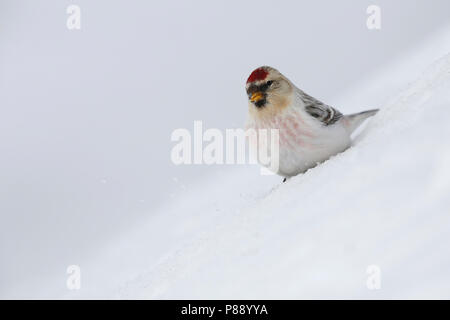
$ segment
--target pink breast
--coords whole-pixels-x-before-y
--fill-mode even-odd
[[[312,146],[309,142],[313,136],[308,126],[298,113],[292,113],[290,114],[280,115],[268,121],[256,121],[250,126],[258,132],[258,129],[279,129],[280,148],[296,149],[300,148],[308,148]]]
[[[278,127],[280,131],[280,146],[283,147],[294,148],[299,146],[302,147],[308,147],[310,143],[307,143],[308,138],[312,138],[312,135],[302,118],[297,114],[293,115],[289,115],[282,118],[277,122],[279,123]]]

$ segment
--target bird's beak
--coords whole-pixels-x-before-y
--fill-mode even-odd
[[[252,102],[257,102],[264,98],[264,96],[262,92],[256,92],[251,95],[250,100]]]

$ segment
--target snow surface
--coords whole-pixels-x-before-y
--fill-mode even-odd
[[[335,101],[349,106],[347,113],[364,109],[358,106],[366,95],[383,92],[385,98],[394,92],[399,92],[380,107],[380,111],[356,138],[353,147],[317,167],[282,184],[279,176],[260,176],[258,167],[225,167],[208,181],[186,189],[147,222],[120,236],[89,264],[82,266],[82,290],[70,292],[65,287],[65,275],[60,276],[60,287],[39,288],[42,297],[83,298],[142,298],[149,299],[172,298],[208,299],[231,298],[235,299],[352,298],[450,298],[450,166],[450,125],[450,55],[446,55],[430,66],[418,77],[423,64],[431,62],[442,43],[450,43],[448,31],[417,50],[416,54],[380,71],[380,75]],[[381,290],[369,290],[366,285],[368,265],[378,265],[381,269]],[[406,86],[405,77],[419,79]],[[405,88],[399,91],[399,83]]]
[[[163,254],[145,273],[122,286],[121,297],[162,298],[263,298],[267,299],[292,298],[450,298],[450,254],[448,246],[450,239],[450,128],[447,123],[450,118],[450,54],[435,63],[415,82],[385,106],[358,137],[353,147],[316,168],[272,188],[273,181],[268,182],[262,177],[250,178],[242,172],[229,176],[218,177],[209,185],[198,190],[197,197],[204,197],[202,207],[180,205],[152,228],[161,232],[161,239],[178,238],[173,249]],[[366,268],[374,264],[382,268],[381,290],[368,290]],[[171,226],[177,228],[174,234],[162,236]]]

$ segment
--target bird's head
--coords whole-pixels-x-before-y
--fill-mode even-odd
[[[290,104],[293,91],[293,86],[291,82],[277,70],[271,67],[266,66],[262,66],[253,71],[248,78],[246,85],[246,89],[249,101],[250,112],[271,113],[278,112],[285,108]]]

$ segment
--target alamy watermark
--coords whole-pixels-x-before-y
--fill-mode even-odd
[[[66,12],[69,16],[67,18],[66,25],[69,30],[80,30],[81,28],[81,8],[77,5],[69,5],[66,10]]]
[[[366,272],[368,275],[368,277],[366,281],[366,285],[369,290],[377,290],[381,289],[381,268],[377,265],[369,265],[366,270]]]
[[[66,272],[68,275],[66,282],[66,285],[69,290],[77,290],[81,289],[81,268],[77,265],[71,265],[67,267]]]
[[[366,25],[369,30],[380,30],[381,28],[381,9],[379,6],[375,5],[371,5],[367,7],[366,12],[369,16],[368,16],[366,21]]]
[[[180,128],[173,131],[171,135],[171,141],[176,142],[171,151],[171,159],[174,164],[179,165],[195,165],[204,164],[208,165],[215,164],[221,165],[250,164],[259,164],[263,166],[261,174],[270,174],[278,172],[279,166],[279,129],[227,129],[223,133],[221,129],[214,128],[210,128],[203,131],[203,125],[202,121],[194,121],[193,133],[185,128]]]

